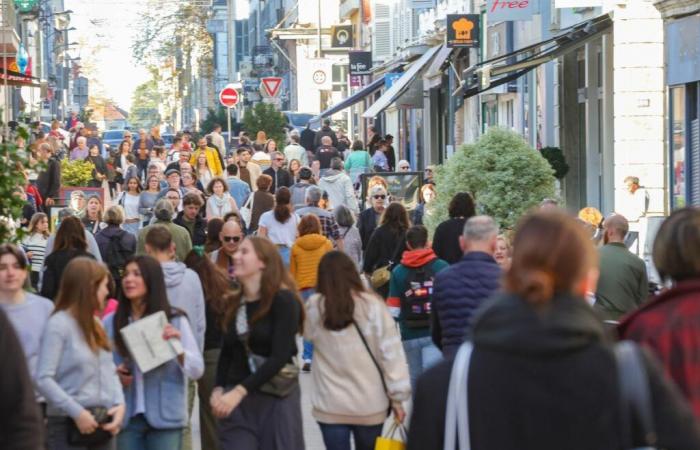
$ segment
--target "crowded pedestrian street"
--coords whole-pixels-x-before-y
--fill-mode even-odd
[[[0,0],[0,450],[700,450],[700,0]]]

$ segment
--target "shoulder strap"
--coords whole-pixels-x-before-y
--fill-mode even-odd
[[[384,374],[381,368],[373,354],[367,342],[365,337],[361,331],[356,321],[355,322],[354,318],[352,322],[363,343],[363,344],[369,355],[374,365],[379,372],[383,388],[388,398],[388,393],[389,393],[384,376]]]
[[[646,445],[655,445],[657,438],[653,418],[651,396],[646,369],[644,365],[639,347],[631,341],[621,341],[614,346],[614,353],[617,365],[618,381],[620,389],[623,418],[622,422],[624,427],[625,434],[624,438],[628,440],[629,448],[633,447],[634,436],[633,431],[636,427],[641,431]]]
[[[473,344],[469,341],[465,341],[460,347],[456,355],[454,360],[450,377],[448,394],[444,435],[444,450],[454,450],[457,443],[459,444],[459,450],[471,450],[470,440],[468,408],[468,378],[471,356],[473,349]]]

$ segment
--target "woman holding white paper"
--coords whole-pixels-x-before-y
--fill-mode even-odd
[[[187,378],[197,379],[202,375],[204,368],[202,356],[187,318],[181,311],[171,307],[168,303],[163,273],[160,264],[152,257],[140,256],[127,263],[122,280],[123,295],[116,313],[105,318],[105,326],[115,348],[113,355],[126,399],[126,416],[123,432],[118,436],[117,446],[119,450],[143,449],[147,450],[180,449],[182,444],[182,432],[188,421],[186,390]],[[184,350],[183,354],[145,373],[141,372],[129,351],[119,330],[140,319],[161,311],[165,313],[169,322],[163,329],[163,340],[179,339]]]
[[[48,431],[48,449],[78,449],[105,450],[114,448],[114,436],[118,433],[124,416],[124,397],[111,355],[109,342],[104,329],[94,316],[95,312],[103,310],[109,290],[110,275],[106,267],[92,259],[81,257],[72,260],[65,269],[56,299],[55,311],[48,321],[43,336],[37,366],[37,388],[47,401]]]

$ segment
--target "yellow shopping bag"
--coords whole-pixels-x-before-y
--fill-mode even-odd
[[[405,442],[406,440],[406,432],[403,425],[394,421],[385,436],[377,437],[375,444],[375,450],[405,450],[406,446]],[[401,439],[401,440],[396,439],[397,429]]]

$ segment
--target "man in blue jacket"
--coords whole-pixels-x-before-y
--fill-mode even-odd
[[[471,324],[471,319],[476,309],[496,291],[500,288],[501,269],[493,257],[498,233],[498,228],[494,220],[487,216],[474,216],[465,223],[463,234],[460,238],[460,245],[464,253],[460,261],[436,275],[432,306],[432,340],[442,350],[444,358],[452,356],[463,342]]]

